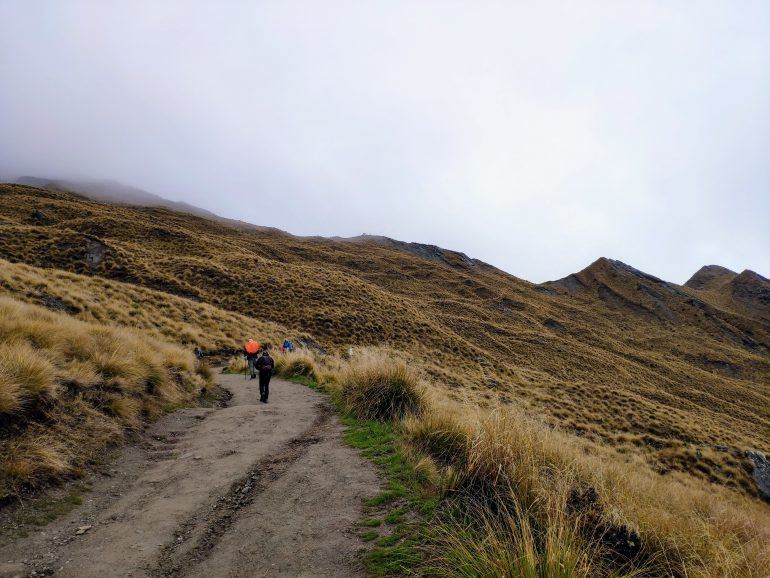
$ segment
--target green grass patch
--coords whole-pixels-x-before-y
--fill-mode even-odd
[[[390,512],[389,512],[385,518],[385,522],[389,524],[395,525],[403,523],[405,520],[405,516],[406,508],[399,508]]]
[[[401,543],[386,547],[378,546],[371,550],[367,558],[367,573],[373,576],[395,576],[407,574],[409,570],[419,567],[422,562],[422,557],[420,553],[420,542],[413,539],[405,539]]]
[[[362,541],[367,542],[371,541],[375,539],[379,536],[378,532],[376,531],[371,530],[361,534],[361,537]]]
[[[296,375],[288,378],[288,382],[289,381],[300,384],[315,390],[318,391],[324,391],[323,387],[308,377],[299,375]]]

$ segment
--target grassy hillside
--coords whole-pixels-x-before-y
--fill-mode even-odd
[[[298,238],[273,230],[243,230],[164,209],[108,206],[69,194],[12,185],[0,185],[0,258],[129,283],[146,293],[132,295],[120,309],[140,319],[145,299],[163,310],[161,294],[176,295],[175,307],[189,311],[206,306],[242,316],[243,324],[205,342],[218,314],[200,330],[194,317],[175,313],[171,333],[190,333],[192,340],[218,346],[252,328],[246,318],[270,319],[295,334],[306,332],[331,351],[353,345],[385,344],[404,352],[449,398],[489,407],[513,404],[574,434],[640,458],[661,473],[679,471],[756,496],[745,451],[753,448],[769,453],[768,438],[770,378],[770,323],[752,310],[708,298],[698,290],[666,283],[614,261],[600,260],[582,272],[556,283],[536,286],[454,252],[379,238],[348,240]],[[75,297],[64,295],[70,280],[55,284],[48,273],[38,272],[49,280],[43,292],[68,303]],[[7,290],[23,294],[25,282],[6,280]],[[143,324],[152,324],[155,315],[149,311]],[[765,311],[758,299],[750,306]]]
[[[80,320],[129,327],[142,330],[152,336],[183,345],[191,351],[196,345],[209,352],[227,351],[242,347],[245,339],[251,336],[257,337],[263,342],[279,344],[288,336],[296,342],[308,341],[307,336],[266,320],[261,320],[140,286],[53,269],[44,269],[0,259],[0,292],[28,303],[43,306],[51,310],[66,313]]]
[[[7,297],[0,297],[0,501],[57,479],[78,474],[106,445],[118,442],[166,409],[190,402],[198,396],[207,382],[195,372],[191,353],[177,346],[152,338],[141,332],[77,320],[64,313],[57,313]]]

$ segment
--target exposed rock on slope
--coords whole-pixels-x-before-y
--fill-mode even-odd
[[[428,260],[440,262],[452,267],[463,269],[481,268],[496,269],[490,265],[477,259],[470,258],[466,254],[441,248],[434,245],[399,241],[385,236],[369,235],[362,235],[349,238],[334,237],[335,241],[379,244],[406,252],[412,255]]]
[[[755,450],[751,450],[747,452],[747,456],[752,460],[754,467],[752,475],[757,485],[759,492],[763,499],[770,502],[770,462],[763,453]]]

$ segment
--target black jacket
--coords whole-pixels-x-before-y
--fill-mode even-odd
[[[257,359],[256,365],[257,369],[261,372],[268,372],[272,373],[274,368],[274,361],[269,355],[263,355]]]

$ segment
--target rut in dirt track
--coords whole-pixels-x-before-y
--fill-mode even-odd
[[[228,492],[217,498],[214,504],[197,513],[181,525],[174,534],[176,538],[162,548],[158,565],[153,574],[158,577],[183,576],[189,568],[198,564],[209,555],[222,536],[228,532],[236,521],[240,511],[247,506],[253,503],[255,498],[270,484],[276,481],[288,471],[289,467],[305,454],[310,446],[321,441],[319,435],[321,429],[331,421],[332,409],[326,403],[318,403],[318,415],[311,427],[300,436],[291,440],[277,452],[262,459],[243,477],[232,484]],[[183,547],[188,540],[194,540],[192,547]]]

